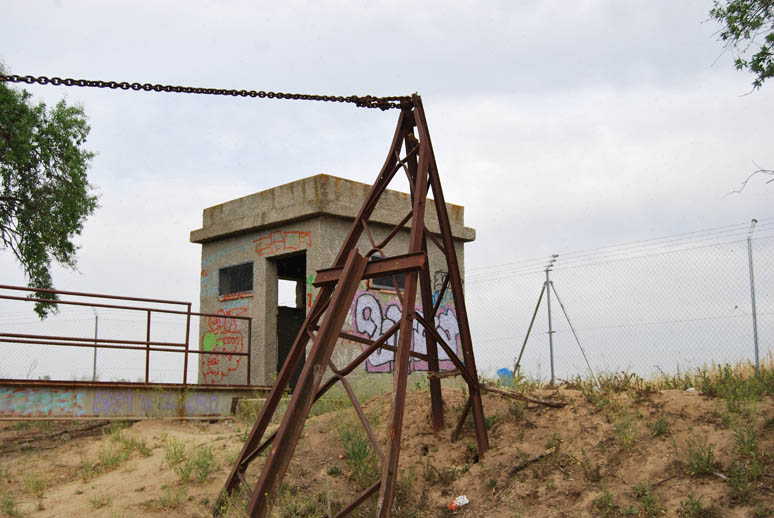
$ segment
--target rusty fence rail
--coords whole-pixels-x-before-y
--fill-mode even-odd
[[[245,386],[250,386],[252,318],[244,316],[228,315],[221,313],[205,313],[192,311],[192,303],[179,301],[58,290],[34,289],[27,287],[0,285],[0,300],[32,303],[52,301],[33,296],[41,293],[54,294],[61,298],[54,303],[58,306],[70,306],[91,308],[97,318],[96,308],[143,315],[145,331],[145,338],[140,340],[117,336],[107,338],[99,336],[95,327],[94,336],[71,336],[26,332],[7,332],[8,325],[0,325],[0,344],[25,345],[31,346],[38,345],[73,348],[89,348],[95,350],[94,370],[96,374],[96,350],[145,351],[144,370],[144,381],[137,381],[143,384],[150,384],[151,353],[174,353],[183,355],[182,384],[188,386],[189,355],[198,355],[201,366],[213,361],[218,362],[220,357],[231,359],[237,356],[237,365],[242,357],[246,360]],[[209,326],[234,327],[241,321],[247,328],[247,344],[240,343],[240,350],[231,350],[227,347],[207,347],[206,340],[202,347],[196,339],[196,347],[191,348],[191,324],[194,317],[207,319]],[[154,340],[151,333],[154,315],[174,315],[185,318],[185,331],[183,340]],[[10,293],[28,292],[30,296],[21,296]],[[206,379],[207,383],[216,384],[218,380]],[[35,324],[22,326],[34,329]],[[230,381],[228,385],[242,385]],[[144,305],[132,305],[128,303],[140,303]]]

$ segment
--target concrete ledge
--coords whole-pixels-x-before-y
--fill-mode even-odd
[[[351,220],[359,211],[370,189],[369,185],[324,174],[320,174],[210,207],[203,211],[203,227],[190,233],[190,241],[194,243],[205,243],[218,239],[323,215],[329,215]],[[386,189],[369,221],[393,226],[399,223],[411,208],[409,194]],[[464,226],[464,207],[447,203],[452,233],[455,238],[468,242],[475,239],[475,230]],[[440,233],[434,201],[429,198],[426,209],[426,224],[431,233]]]

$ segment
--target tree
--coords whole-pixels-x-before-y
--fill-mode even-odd
[[[759,89],[766,80],[774,75],[774,0],[714,0],[713,7],[710,11],[711,18],[719,22],[722,26],[719,36],[727,49],[732,49],[735,54],[735,65],[738,70],[748,70],[754,74],[753,89]]]
[[[30,288],[53,289],[51,270],[53,262],[75,269],[77,245],[72,240],[81,233],[86,219],[97,208],[97,197],[87,179],[86,173],[93,154],[83,148],[89,129],[83,109],[77,106],[69,106],[62,100],[49,110],[44,103],[33,103],[29,92],[8,87],[4,81],[0,81],[0,250],[10,250],[22,266]],[[35,311],[41,319],[57,309],[55,303],[39,303],[35,304]],[[57,301],[56,295],[37,291],[33,297]],[[5,73],[0,67],[0,75]]]

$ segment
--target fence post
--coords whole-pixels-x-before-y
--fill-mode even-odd
[[[550,361],[551,377],[551,386],[555,385],[554,349],[553,344],[553,335],[554,333],[552,325],[551,299],[550,290],[550,280],[549,273],[554,262],[556,256],[553,256],[550,263],[545,270],[546,280],[544,286],[545,286],[547,307],[548,321],[549,332],[548,330],[549,339]]]
[[[190,301],[187,305],[186,325],[185,346],[184,358],[183,381],[183,386],[187,385],[187,374],[189,355],[190,328],[191,320],[191,304]]]
[[[150,346],[150,338],[151,314],[151,310],[147,310],[146,333],[146,351],[145,374],[145,383],[148,384],[149,382],[149,368]]]
[[[94,313],[95,318],[94,337],[93,367],[92,382],[96,382],[96,370],[97,358],[98,336],[98,315],[93,305],[91,308]]]
[[[752,235],[757,221],[756,219],[752,219],[749,233],[747,238],[748,252],[748,260],[750,284],[753,328],[755,367],[756,374],[760,374],[759,352],[756,305],[753,262],[752,247]]]
[[[248,320],[248,340],[247,363],[247,385],[249,386],[251,383],[251,359],[252,349],[251,345],[252,329],[252,316]]]

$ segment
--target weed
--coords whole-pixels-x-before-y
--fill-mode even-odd
[[[143,506],[151,510],[173,510],[178,508],[186,495],[185,487],[178,488],[174,493],[169,486],[163,486],[163,494],[157,498],[149,500],[143,503]]]
[[[44,487],[44,481],[38,476],[29,474],[25,474],[23,477],[25,488],[32,494],[41,499],[43,493]]]
[[[636,440],[637,436],[637,417],[635,414],[628,412],[621,412],[615,419],[613,423],[614,430],[623,448],[626,449],[630,448]]]
[[[687,463],[688,473],[694,477],[701,477],[713,473],[717,465],[714,455],[714,445],[711,443],[705,445],[695,440],[691,440],[688,445],[688,458]]]
[[[593,501],[594,508],[599,512],[599,518],[612,518],[619,515],[619,508],[614,502],[614,496],[603,486],[603,493]]]
[[[755,510],[752,514],[752,518],[774,518],[774,509],[766,507],[759,503]]]
[[[679,513],[680,518],[720,518],[720,510],[714,506],[704,507],[701,501],[701,497],[696,498],[690,493],[687,501],[682,501]]]
[[[110,504],[112,498],[108,494],[104,493],[99,494],[94,496],[89,499],[89,503],[96,509],[102,508]]]
[[[346,461],[352,472],[353,477],[360,487],[364,489],[368,487],[376,481],[379,477],[378,468],[371,444],[363,431],[358,427],[351,425],[344,425],[339,430],[339,436],[345,452]]]
[[[185,444],[173,437],[165,442],[164,449],[165,458],[169,467],[173,469],[185,460]]]
[[[526,404],[522,402],[509,402],[508,410],[510,415],[517,420],[521,420],[523,417]]]
[[[660,515],[663,510],[658,497],[652,490],[652,488],[649,484],[639,483],[634,487],[634,494],[640,503],[640,511],[648,518],[654,518]]]
[[[658,419],[649,425],[651,435],[654,437],[663,437],[668,435],[670,431],[670,426],[669,422],[666,417],[663,416]]]
[[[246,510],[247,502],[243,496],[241,486],[235,490],[235,491],[219,500],[216,504],[216,516],[226,516],[230,518],[249,518]]]
[[[763,473],[763,467],[757,459],[748,459],[746,460],[738,460],[733,463],[729,470],[728,482],[732,489],[732,496],[738,501],[745,501],[750,497],[751,484],[759,479]]]
[[[748,410],[745,404],[757,401],[761,396],[774,394],[774,369],[761,368],[760,375],[749,375],[750,369],[738,364],[735,368],[727,364],[723,366],[716,366],[714,370],[703,369],[699,372],[700,390],[706,395],[723,399],[726,403],[729,412],[745,414]]]
[[[83,481],[86,482],[98,473],[97,465],[93,463],[85,457],[81,459],[81,463],[79,468],[79,472]]]
[[[487,430],[491,429],[494,424],[495,424],[497,420],[497,415],[495,414],[491,414],[493,415],[486,416],[485,419],[485,426]]]
[[[207,446],[198,448],[192,461],[196,478],[199,482],[205,482],[215,467],[215,461],[211,448]]]
[[[106,470],[111,470],[116,468],[127,459],[129,455],[125,449],[112,447],[109,447],[101,449],[98,454],[101,466]]]
[[[561,441],[561,439],[560,435],[556,432],[554,432],[551,439],[548,440],[545,444],[545,449],[550,449],[558,447],[558,446]]]
[[[759,452],[759,440],[755,428],[755,420],[751,421],[746,421],[745,425],[736,427],[734,431],[735,437],[735,448],[738,454],[744,458],[749,459],[757,459]]]
[[[341,474],[341,469],[337,466],[333,465],[335,466],[331,466],[326,473],[330,476],[337,476]]]
[[[21,512],[17,509],[16,503],[13,496],[3,491],[2,496],[0,499],[0,508],[8,517],[15,518],[19,518],[22,516]]]

